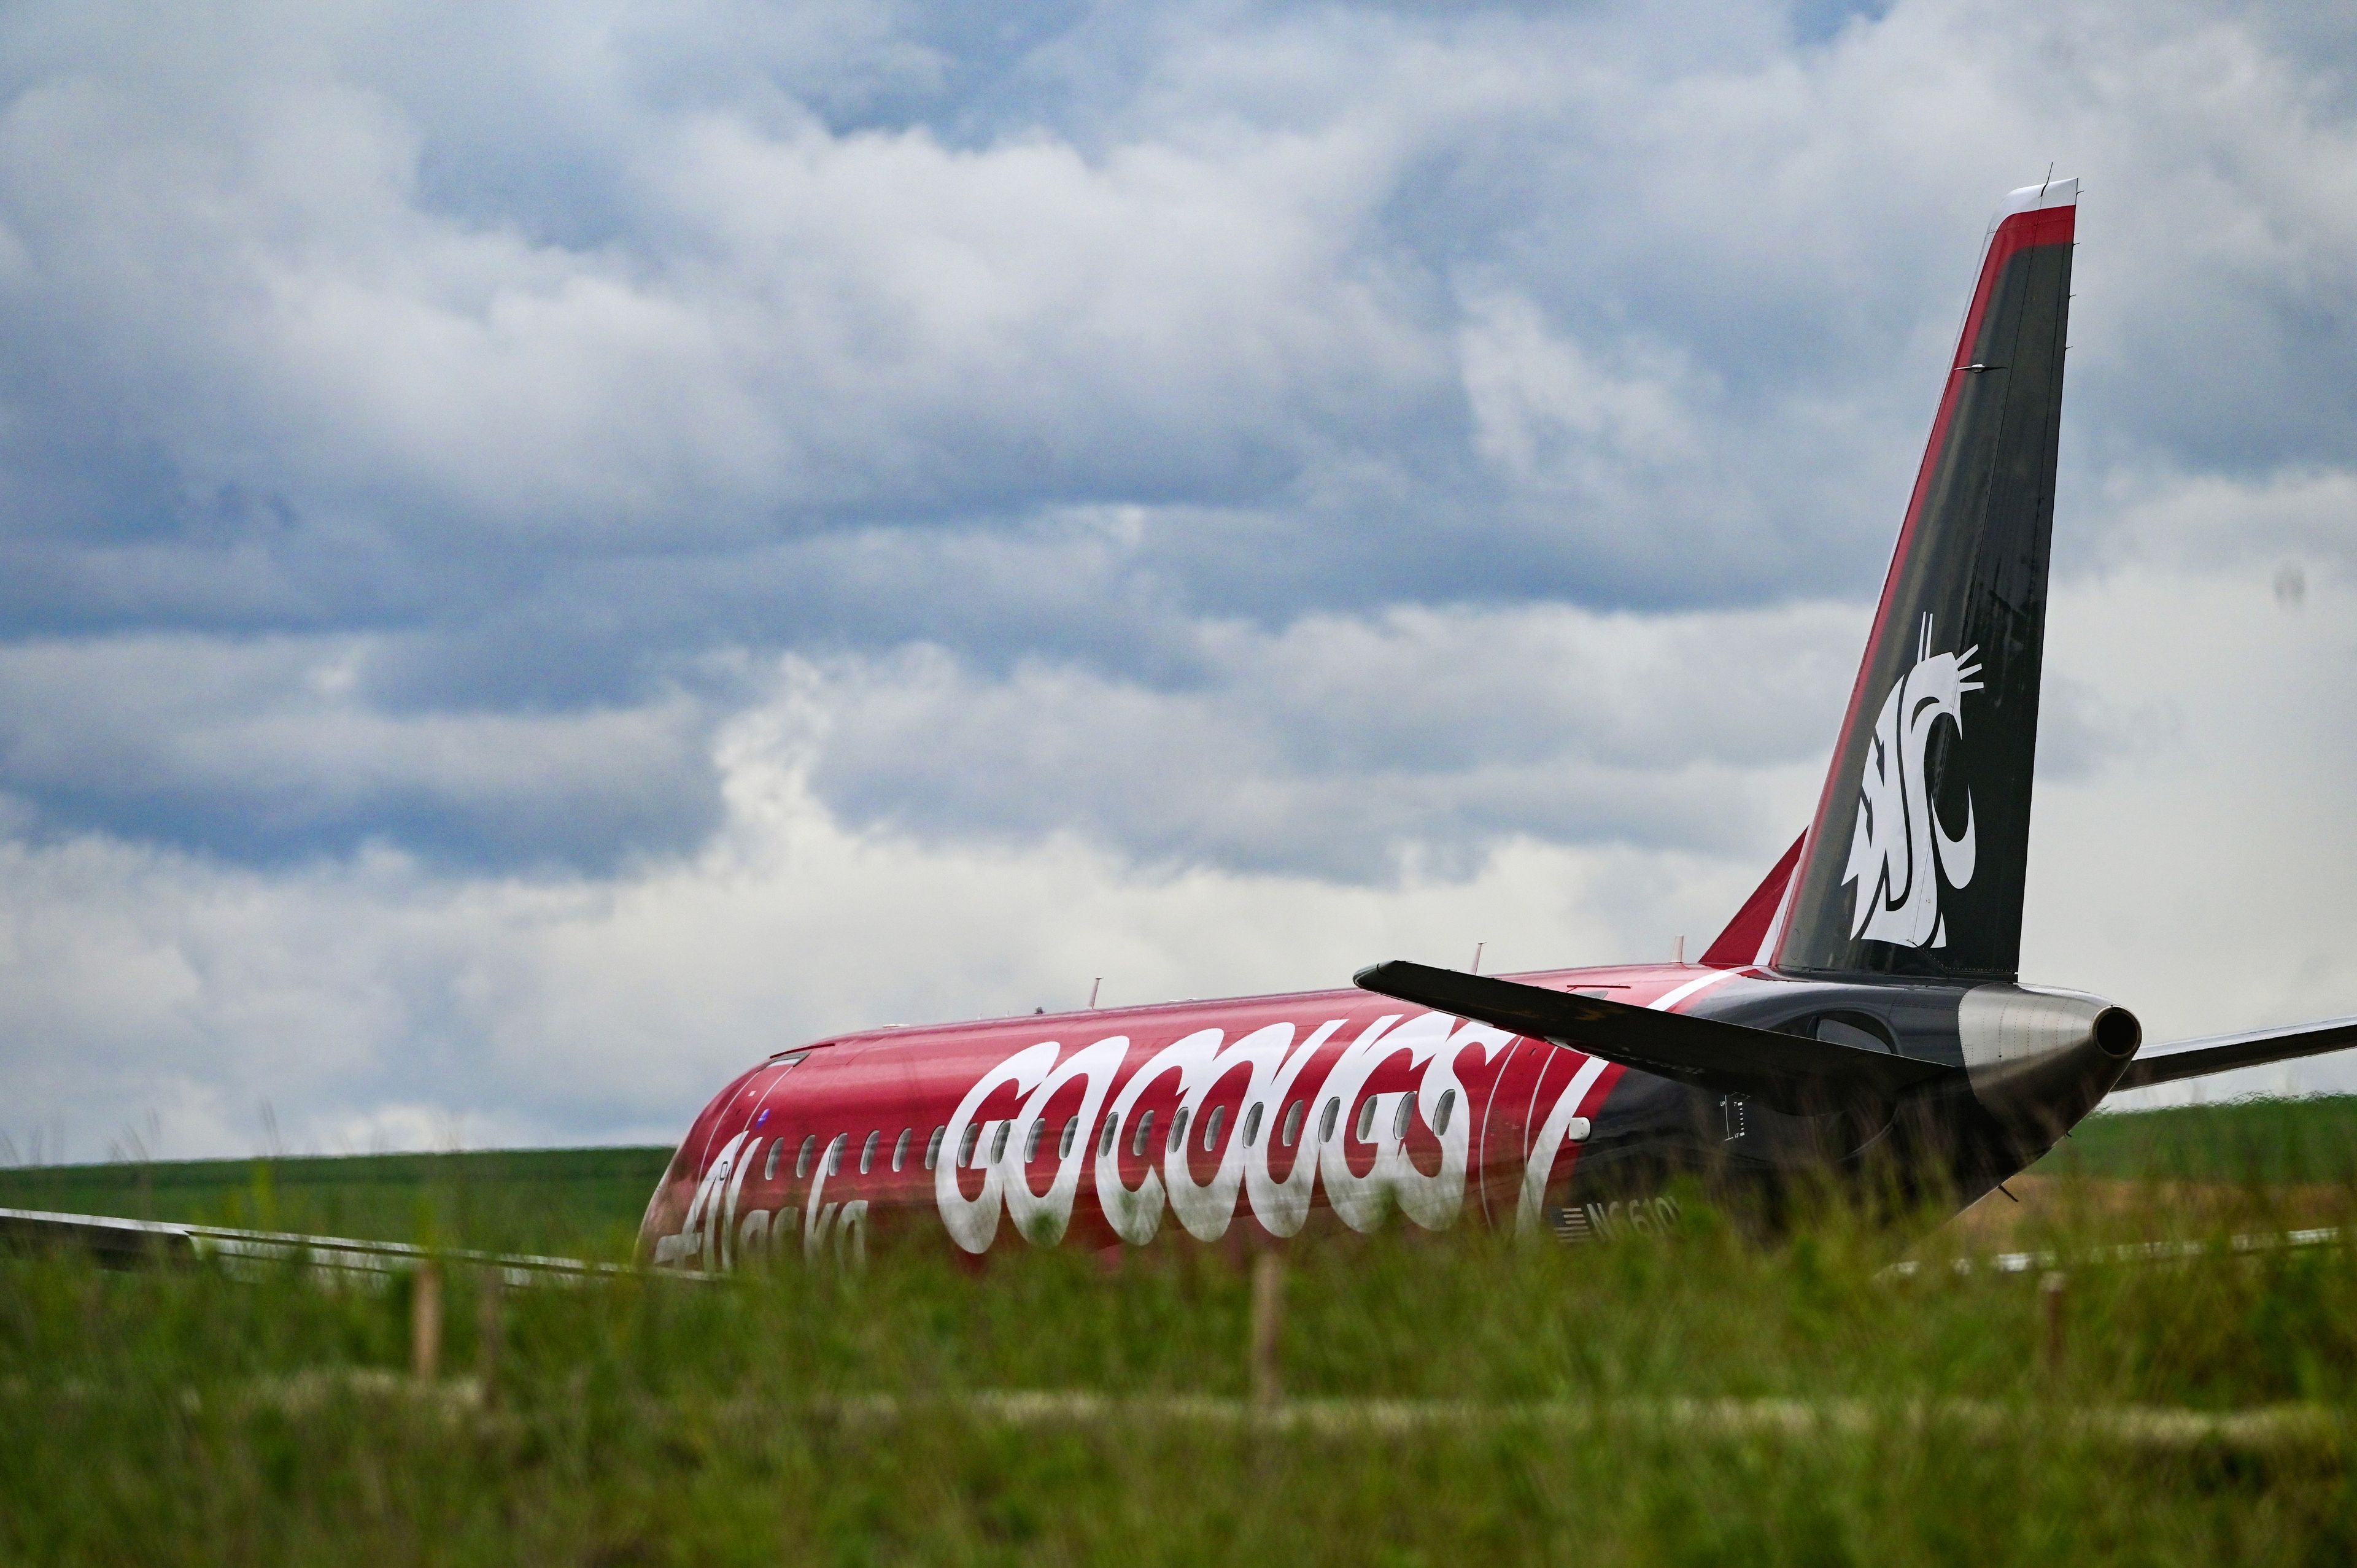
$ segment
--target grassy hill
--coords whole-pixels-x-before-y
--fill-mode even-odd
[[[2042,1176],[2075,1175],[2129,1179],[2281,1183],[2300,1182],[2347,1182],[2357,1178],[2357,1096],[2333,1096],[2291,1101],[2255,1100],[2158,1111],[2100,1115],[2090,1118],[2035,1168]]]
[[[568,1255],[623,1257],[672,1150],[656,1147],[607,1147],[17,1167],[0,1169],[0,1207],[164,1219],[391,1240],[420,1240]]]

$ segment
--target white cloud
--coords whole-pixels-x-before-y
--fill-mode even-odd
[[[1522,484],[1574,490],[1602,488],[1593,471],[1598,464],[1639,468],[1643,481],[1661,484],[1665,470],[1694,469],[1706,458],[1697,424],[1684,406],[1692,397],[1677,384],[1692,373],[1666,354],[1620,375],[1599,365],[1578,343],[1554,332],[1532,301],[1506,295],[1473,301],[1462,338],[1463,376],[1475,427],[1475,448]]]
[[[1494,963],[1538,962],[1563,950],[1610,950],[1629,919],[1667,926],[1672,888],[1630,897],[1631,854],[1514,844],[1476,876],[1371,892],[1306,878],[1201,870],[1146,874],[1070,837],[1020,849],[919,845],[891,833],[850,833],[832,820],[756,734],[730,742],[731,825],[697,858],[606,882],[445,881],[389,855],[269,876],[101,841],[8,848],[0,864],[13,892],[0,927],[0,1031],[17,1045],[0,1062],[0,1097],[62,1119],[84,1158],[118,1130],[160,1116],[159,1154],[242,1152],[260,1142],[260,1105],[272,1104],[287,1147],[335,1149],[418,1133],[512,1143],[675,1136],[702,1098],[760,1055],[843,1026],[1078,1005],[1101,974],[1107,1003],[1346,983],[1358,965],[1391,953],[1457,960],[1461,932],[1488,933]],[[1724,904],[1741,895],[1719,869],[1703,866],[1690,879]]]
[[[2086,178],[2029,952],[2034,974],[2114,992],[2164,1037],[2356,1009],[2346,843],[2357,289],[2357,63],[2344,28],[2195,4],[1908,0],[1803,45],[1784,7],[1739,0],[1551,12],[1189,6],[1061,23],[882,5],[690,6],[260,7],[177,20],[110,5],[19,5],[0,27],[0,1103],[69,1114],[85,1154],[153,1107],[178,1150],[243,1148],[265,1096],[297,1143],[662,1135],[748,1052],[843,1025],[1076,1000],[1097,972],[1118,997],[1335,980],[1385,950],[1534,963],[1649,954],[1708,934],[1805,813],[1992,200],[2052,161]]]
[[[2302,604],[2283,604],[2263,559],[2220,571],[2136,566],[2064,594],[2050,611],[2049,669],[2087,682],[2108,708],[2138,716],[2146,732],[2104,764],[2061,780],[2043,775],[2034,827],[2024,974],[2108,993],[2140,1014],[2154,1047],[2198,1036],[2357,1014],[2357,843],[2346,831],[2357,767],[2357,736],[2344,721],[2357,680],[2357,585],[2346,574],[2314,579]],[[2145,1093],[2126,1104],[2272,1089],[2357,1090],[2357,1061],[2338,1056]]]
[[[33,66],[0,116],[0,309],[102,388],[198,489],[230,484],[283,495],[304,515],[459,539],[477,530],[586,548],[807,525],[816,515],[999,505],[1017,494],[1271,496],[1379,454],[1429,470],[1413,445],[1469,403],[1476,449],[1502,467],[1506,497],[1543,507],[1561,499],[1560,440],[1641,473],[1554,523],[1604,542],[1644,516],[1663,538],[1637,560],[1658,577],[1685,545],[1743,532],[1854,542],[1882,521],[1823,455],[1899,478],[1968,265],[1973,225],[2006,182],[2056,157],[2093,176],[2080,338],[2088,392],[2132,438],[2276,454],[2289,429],[2317,456],[2347,433],[2338,414],[2257,413],[2346,363],[2351,345],[2302,328],[2352,304],[2357,138],[2317,102],[2316,76],[2248,24],[2194,13],[2076,6],[2031,18],[1980,0],[1919,0],[1815,50],[1781,47],[1775,10],[1734,5],[1666,27],[1591,18],[1174,16],[1143,92],[1081,132],[1042,118],[960,144],[926,123],[835,129],[780,84],[913,56],[882,12],[840,8],[800,27],[738,11],[574,27],[526,8],[496,32],[537,102],[578,93],[565,126],[607,210],[592,235],[551,232],[568,188],[550,150],[454,208],[441,188],[545,137],[489,110],[480,57],[427,50],[360,17],[274,11],[188,48],[117,46],[153,19],[102,12],[75,27],[18,25]],[[717,47],[734,36],[776,75],[749,75]],[[1482,180],[1517,196],[1515,210],[1458,210],[1484,199]],[[638,60],[670,57],[659,94]]]
[[[931,835],[845,824],[810,788],[843,723],[922,724],[969,703],[997,725],[1029,704],[1093,733],[1107,703],[1129,703],[1137,731],[1195,735],[1212,723],[1191,693],[1059,693],[1036,671],[990,682],[931,660],[826,673],[806,668],[716,743],[727,817],[701,852],[609,876],[533,879],[438,874],[386,851],[267,875],[97,838],[7,848],[0,919],[0,1100],[65,1114],[82,1151],[157,1110],[168,1151],[250,1148],[262,1101],[274,1104],[289,1146],[351,1147],[434,1126],[436,1141],[666,1137],[737,1068],[768,1051],[838,1028],[1075,1005],[1100,974],[1112,1002],[1340,983],[1359,964],[1391,953],[1458,963],[1480,940],[1501,969],[1655,957],[1680,933],[1694,950],[1733,908],[1813,799],[1818,758],[1739,730],[1761,690],[1822,674],[1811,635],[1798,635],[1716,691],[1681,647],[1772,648],[1755,617],[1629,623],[1618,660],[1571,658],[1572,679],[1518,687],[1586,693],[1534,723],[1609,751],[1657,725],[1688,743],[1731,730],[1705,783],[1688,783],[1675,747],[1652,765],[1684,809],[1744,824],[1707,850],[1561,843],[1504,833],[1475,865],[1357,886],[1309,874],[1142,865],[1082,832]],[[2034,841],[2025,975],[2105,991],[2141,1013],[2155,1040],[2352,1011],[2357,926],[2344,822],[2353,742],[2331,717],[2357,657],[2347,582],[2326,577],[2297,609],[2280,606],[2263,569],[2218,575],[2159,565],[2067,586],[2054,606],[2050,668],[2084,690],[2083,712],[2167,714],[2133,746],[2086,745],[2075,768],[2043,783]],[[1380,632],[1311,625],[1252,652],[1237,668],[1280,671],[1326,660],[1344,714],[1427,639],[1518,666],[1532,647],[1609,647],[1608,629],[1560,613],[1405,620]],[[1281,715],[1256,732],[1231,713],[1216,720],[1263,745],[1233,781],[1246,796],[1286,789]],[[1161,753],[1194,789],[1217,790],[1222,759]],[[1321,707],[1319,681],[1288,673],[1275,706]],[[2296,1086],[2351,1085],[2345,1063],[2292,1069]],[[1354,763],[1347,778],[1380,791],[1383,772]],[[1320,803],[1354,809],[1342,781]],[[954,767],[963,735],[938,737]]]
[[[1863,618],[1852,608],[1811,605],[1768,612],[1644,618],[1549,607],[1489,611],[1400,608],[1375,618],[1309,617],[1272,635],[1232,624],[1201,627],[1180,675],[1154,686],[1039,658],[989,677],[936,650],[789,665],[787,711],[812,742],[815,784],[846,817],[932,832],[1033,837],[1069,828],[1150,859],[1314,871],[1350,880],[1386,880],[1401,865],[1469,865],[1506,838],[1715,848],[1760,842],[1803,816],[1814,789],[1818,748],[1832,733]]]

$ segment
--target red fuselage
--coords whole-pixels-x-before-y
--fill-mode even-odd
[[[1280,1239],[1323,1221],[1371,1230],[1392,1216],[1436,1230],[1464,1221],[1527,1230],[1567,1220],[1548,1211],[1624,1069],[1582,1054],[1354,989],[1046,1015],[844,1036],[777,1055],[729,1083],[699,1115],[653,1197],[640,1238],[643,1255],[659,1265],[725,1270],[766,1256],[843,1257],[880,1226],[938,1225],[955,1245],[975,1254],[1015,1240],[1098,1248],[1146,1242],[1168,1228],[1211,1242],[1240,1224]],[[1677,1009],[1738,972],[1680,965],[1548,972],[1520,980]],[[1602,1225],[1653,1222],[1649,1209],[1594,1217]]]

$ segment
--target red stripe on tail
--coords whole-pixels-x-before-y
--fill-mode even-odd
[[[1717,968],[1744,968],[1761,961],[1773,919],[1794,873],[1806,838],[1805,832],[1796,839],[1700,959],[1702,965]]]

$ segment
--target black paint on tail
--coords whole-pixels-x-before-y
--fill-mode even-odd
[[[1997,216],[1806,848],[1775,961],[1794,972],[2013,979],[2018,969],[2077,188],[2075,179],[2015,192]]]

